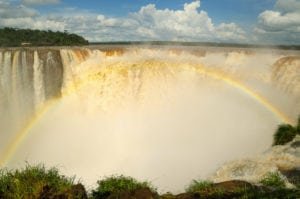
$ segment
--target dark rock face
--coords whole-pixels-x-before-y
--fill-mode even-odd
[[[88,199],[87,193],[83,185],[82,184],[79,184],[71,186],[71,188],[64,191],[60,193],[58,193],[50,187],[48,186],[44,186],[41,193],[39,194],[38,198],[41,199]]]
[[[291,147],[296,148],[300,147],[300,141],[296,141],[292,143],[291,146]]]
[[[149,198],[153,199],[158,197],[156,193],[150,192],[152,191],[148,188],[144,188],[137,190],[134,192],[134,196],[135,198],[144,199],[151,199]]]
[[[242,196],[244,190],[251,190],[255,188],[255,186],[247,182],[238,180],[231,180],[233,181],[229,181],[218,183],[213,184],[209,187],[205,188],[193,193],[182,193],[177,195],[167,194],[161,196],[162,199],[214,199],[221,199],[234,198],[238,198]]]
[[[180,193],[182,194],[175,195],[175,196],[171,194],[165,194],[160,197],[162,199],[201,199],[201,197],[199,193]]]
[[[47,100],[61,96],[61,91],[63,79],[63,67],[61,59],[59,50],[40,50],[39,52],[38,50],[39,58],[42,63],[41,63],[43,67],[43,81],[44,83],[45,97]]]
[[[212,184],[210,187],[202,189],[196,192],[192,193],[184,193],[176,195],[169,194],[165,194],[160,197],[162,199],[230,199],[234,198],[238,199],[240,198],[255,199],[262,198],[269,199],[273,199],[277,198],[279,199],[283,199],[287,198],[296,199],[300,198],[300,189],[287,189],[283,188],[277,189],[272,187],[256,186],[244,181],[237,180],[233,180],[219,183]]]
[[[228,181],[217,183],[213,185],[216,188],[221,188],[227,191],[234,191],[239,188],[253,188],[253,185],[250,183],[245,181],[237,180],[231,180],[233,181]]]
[[[83,185],[82,184],[78,184],[73,186],[72,186],[70,190],[68,192],[69,195],[72,196],[77,199],[86,199],[88,198],[87,195],[86,191]]]
[[[299,189],[300,187],[300,167],[298,168],[297,168],[290,170],[285,170],[281,171],[282,174],[287,177],[288,181],[293,184],[297,186]]]
[[[156,194],[158,193],[154,193],[148,188],[140,188],[142,189],[138,189],[132,192],[126,192],[116,193],[112,193],[106,197],[103,198],[110,199],[157,199],[160,197]]]

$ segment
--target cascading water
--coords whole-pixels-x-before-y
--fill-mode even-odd
[[[45,100],[45,92],[44,88],[45,88],[43,80],[43,74],[42,70],[43,70],[42,64],[38,56],[38,54],[36,50],[34,53],[34,60],[33,67],[34,71],[33,73],[34,81],[33,79],[34,91],[35,91],[34,94],[35,94],[34,99],[34,103],[36,108],[42,106]]]
[[[88,184],[92,184],[102,176],[114,174],[123,174],[152,181],[162,191],[180,191],[194,178],[205,178],[226,162],[258,154],[268,149],[272,142],[272,136],[278,124],[284,122],[294,122],[300,112],[299,75],[299,59],[293,51],[275,51],[271,52],[251,50],[209,49],[187,47],[167,48],[155,47],[124,47],[117,49],[86,49],[82,48],[66,49],[4,50],[0,52],[0,121],[1,131],[0,164],[5,164],[10,167],[15,167],[27,161],[31,163],[41,163],[62,167],[66,173],[75,174]],[[225,166],[213,177],[217,180],[230,178],[225,173],[235,167]],[[299,166],[299,157],[293,155],[291,163]]]

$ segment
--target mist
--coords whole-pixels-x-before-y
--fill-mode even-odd
[[[170,191],[181,192],[192,179],[207,178],[225,163],[237,159],[254,156],[267,150],[272,145],[272,136],[276,128],[284,120],[247,92],[226,82],[222,77],[233,79],[254,93],[258,93],[293,122],[300,110],[294,106],[299,102],[299,96],[286,93],[272,81],[272,65],[279,59],[286,56],[279,52],[251,52],[227,50],[223,51],[214,49],[199,55],[188,49],[183,49],[179,52],[172,49],[129,48],[122,52],[109,53],[99,50],[60,50],[64,72],[61,89],[61,94],[27,133],[7,165],[11,167],[18,167],[26,161],[30,163],[43,163],[50,166],[57,166],[65,173],[69,175],[75,174],[85,184],[91,186],[102,177],[114,174],[129,175],[138,179],[151,181],[162,192]],[[35,98],[39,105],[46,104],[47,99],[39,87],[35,85]],[[35,82],[42,81],[42,71]]]

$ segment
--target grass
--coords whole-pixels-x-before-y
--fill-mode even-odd
[[[83,195],[78,195],[79,192],[70,192],[72,186],[74,188],[74,177],[69,178],[59,174],[58,170],[55,168],[46,169],[43,165],[31,166],[27,165],[25,168],[18,170],[12,170],[0,169],[0,199],[20,199],[51,198],[70,198],[87,199],[87,197]],[[300,198],[300,188],[290,189],[285,188],[285,184],[278,172],[270,172],[260,181],[263,186],[254,186],[237,187],[234,189],[223,187],[219,187],[209,181],[193,180],[191,184],[186,188],[186,196],[209,198],[263,198],[267,199],[282,198],[292,198],[290,199]],[[133,178],[121,175],[117,176],[111,176],[97,182],[98,186],[93,190],[91,190],[90,197],[92,199],[121,198],[124,196],[127,198],[133,198],[137,197],[135,194],[137,190],[143,189],[147,189],[156,195],[156,191],[150,183],[146,182],[140,182]],[[161,198],[167,198],[173,199],[177,197],[176,195],[168,194]],[[45,196],[43,190],[47,189],[50,190],[51,194]],[[147,198],[148,197],[153,198],[149,192],[143,192]],[[160,198],[157,194],[154,198]]]
[[[270,172],[266,174],[260,182],[262,184],[265,186],[268,186],[278,188],[283,188],[285,187],[285,183],[283,179],[281,178],[279,173],[277,172]]]
[[[121,175],[117,176],[111,176],[97,182],[98,186],[96,189],[92,191],[92,197],[98,199],[105,198],[111,194],[117,194],[117,195],[125,192],[130,193],[143,188],[149,188],[152,192],[156,192],[156,189],[148,182],[140,182],[135,179],[134,178]]]
[[[220,187],[216,187],[213,182],[205,180],[193,180],[187,188],[185,189],[186,193],[196,194],[197,195],[202,196],[205,198],[221,198],[226,195],[226,191],[224,188]]]
[[[12,171],[4,169],[0,170],[0,198],[12,198],[16,199],[31,198],[38,198],[39,194],[42,192],[43,188],[47,186],[47,187],[55,192],[59,192],[64,191],[68,189],[72,186],[74,182],[74,178],[69,178],[59,174],[58,170],[55,168],[51,168],[47,170],[44,166],[40,165],[35,166],[31,166],[27,165],[24,169]]]
[[[213,184],[211,181],[207,181],[205,180],[203,181],[193,180],[191,184],[184,190],[187,192],[193,193],[196,192],[206,190],[211,188]]]

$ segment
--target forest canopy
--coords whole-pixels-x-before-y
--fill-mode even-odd
[[[24,29],[10,28],[4,27],[6,28],[0,28],[0,46],[5,47],[29,46],[59,46],[82,45],[87,45],[89,44],[87,40],[80,36],[72,33],[68,33],[67,31],[63,32],[56,31],[56,32],[50,30],[44,31],[46,30],[38,30]]]

